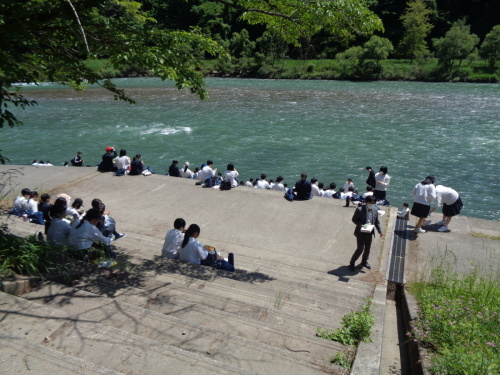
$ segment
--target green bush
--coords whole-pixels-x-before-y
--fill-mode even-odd
[[[471,82],[488,83],[498,83],[499,81],[498,76],[495,74],[473,74],[469,76],[467,80]]]
[[[411,284],[410,289],[415,295],[420,309],[419,318],[411,323],[412,330],[406,334],[410,339],[431,349],[435,355],[432,359],[431,373],[445,375],[477,374],[486,375],[500,373],[500,286],[498,272],[487,275],[480,275],[477,268],[473,269],[470,273],[460,276],[453,272],[450,266],[444,263],[433,268],[428,280]]]

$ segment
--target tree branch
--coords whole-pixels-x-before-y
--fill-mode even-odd
[[[233,3],[228,2],[224,0],[215,0],[215,1],[232,8],[245,12],[250,12],[259,13],[271,16],[279,17],[294,22],[299,21],[299,19],[291,17],[281,13],[273,12],[260,9],[252,8],[244,8]],[[265,2],[269,4],[267,1]]]
[[[81,23],[77,12],[71,1],[72,0],[67,0],[74,13],[78,26],[82,35],[83,40],[86,48],[87,53],[90,54],[90,52],[88,44],[86,37],[85,32]]]

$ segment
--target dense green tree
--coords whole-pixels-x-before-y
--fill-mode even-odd
[[[372,59],[376,61],[376,66],[379,71],[380,69],[380,60],[387,59],[389,55],[393,52],[394,48],[392,44],[389,39],[373,35],[363,46],[363,59]]]
[[[460,20],[455,22],[443,38],[433,39],[433,44],[436,51],[436,57],[438,57],[440,64],[449,70],[453,69],[454,61],[459,59],[459,65],[474,49],[479,42],[479,36],[470,33],[470,26],[465,24],[465,20]]]
[[[400,17],[404,28],[404,33],[399,45],[399,50],[402,56],[409,58],[413,61],[413,59],[417,59],[423,57],[429,53],[427,45],[426,38],[429,34],[433,26],[430,22],[430,17],[431,11],[427,6],[425,0],[412,0],[407,3],[407,7],[404,14]]]
[[[479,51],[479,55],[483,58],[488,60],[490,68],[494,68],[496,61],[500,59],[500,25],[495,25],[492,29],[486,36],[482,43]]]

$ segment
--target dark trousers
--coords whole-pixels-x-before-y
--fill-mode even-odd
[[[368,262],[372,240],[373,236],[372,233],[362,233],[356,236],[357,242],[357,248],[352,257],[350,263],[354,264],[359,257],[363,254],[362,259],[362,263]]]

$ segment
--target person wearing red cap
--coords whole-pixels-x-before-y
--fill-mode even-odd
[[[101,161],[98,165],[98,171],[103,172],[109,172],[116,171],[116,167],[114,163],[114,160],[117,156],[117,154],[114,148],[115,147],[106,147],[106,153],[102,156],[102,160]]]

